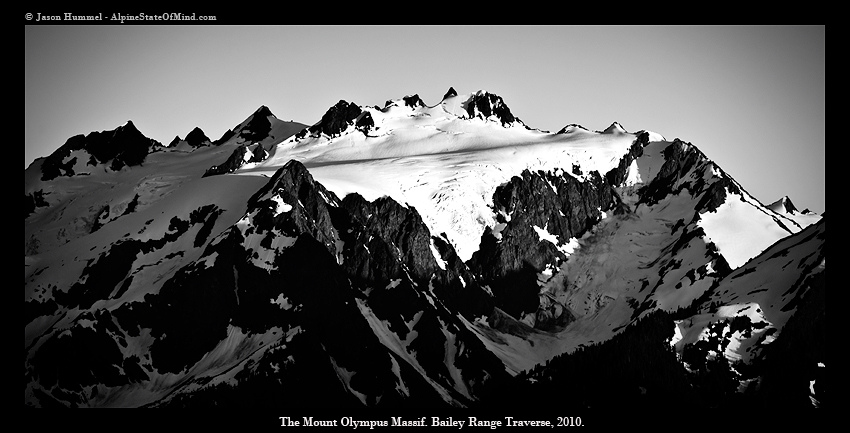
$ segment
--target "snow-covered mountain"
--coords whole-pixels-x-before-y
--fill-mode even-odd
[[[51,155],[26,168],[25,271],[26,406],[129,407],[267,406],[272,407],[495,407],[519,389],[538,407],[553,403],[545,394],[568,386],[573,403],[589,406],[604,398],[675,401],[684,395],[716,404],[767,404],[766,390],[787,389],[786,404],[824,405],[825,348],[817,343],[824,321],[825,217],[796,210],[787,197],[766,207],[692,144],[648,131],[627,132],[619,122],[595,132],[571,123],[555,134],[530,128],[512,113],[500,96],[484,91],[460,95],[451,88],[439,103],[429,106],[416,94],[371,107],[340,100],[313,126],[282,121],[263,106],[214,142],[197,128],[166,146],[141,134],[130,121],[114,130],[73,137]],[[607,374],[608,353],[635,366],[585,389],[575,385]],[[793,360],[797,373],[789,380],[782,360]]]

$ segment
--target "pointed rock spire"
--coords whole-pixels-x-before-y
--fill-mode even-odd
[[[200,128],[195,127],[186,137],[185,141],[191,146],[195,148],[200,147],[204,145],[209,145],[211,141],[204,133]]]
[[[782,200],[785,208],[787,212],[797,212],[797,209],[791,201],[789,197],[786,195]]]
[[[450,87],[443,97],[442,99],[444,100],[450,97],[454,97],[457,96],[457,93],[453,87]]]
[[[263,116],[261,117],[274,116],[273,114],[267,106],[263,105],[262,105],[253,113],[254,117]]]

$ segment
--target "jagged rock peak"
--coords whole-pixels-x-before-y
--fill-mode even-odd
[[[308,128],[309,132],[314,133],[322,133],[330,136],[334,136],[338,135],[354,122],[357,117],[361,115],[362,111],[361,107],[352,102],[350,103],[344,100],[340,100],[337,104],[328,109],[319,122]]]
[[[789,197],[785,196],[782,200],[783,204],[785,208],[788,212],[795,212],[798,210],[797,209],[791,201]]]
[[[254,207],[261,198],[273,193],[277,188],[282,188],[296,195],[302,194],[304,185],[314,188],[316,184],[311,174],[303,164],[297,160],[291,159],[277,170],[265,185],[256,192],[248,201],[249,208]]]
[[[134,130],[138,131],[138,130],[132,120],[127,120],[127,122],[123,125],[115,129],[118,130],[122,130],[126,128],[129,130]]]
[[[134,166],[142,164],[148,154],[157,147],[164,147],[161,143],[147,137],[138,130],[132,121],[127,122],[113,130],[97,132],[92,132],[85,136],[80,134],[70,138],[59,148],[46,158],[42,166],[42,180],[51,180],[61,175],[72,176],[76,173],[73,168],[76,162],[76,158],[69,158],[72,151],[83,150],[89,153],[90,157],[86,164],[93,166],[110,162],[110,168],[115,171],[127,166]]]
[[[336,255],[336,248],[333,241],[336,237],[331,224],[328,206],[334,207],[340,205],[340,201],[336,195],[314,180],[313,176],[303,164],[296,160],[290,160],[279,168],[264,186],[257,191],[248,201],[248,208],[265,207],[260,203],[275,196],[280,197],[290,206],[302,208],[313,222],[301,221],[299,232],[308,231],[330,249],[328,250]],[[296,234],[290,230],[290,234]]]
[[[518,120],[513,115],[508,107],[500,96],[487,92],[482,90],[473,94],[467,102],[466,107],[468,115],[472,118],[480,116],[486,119],[492,116],[497,117],[503,125],[512,123]]]
[[[114,139],[122,139],[130,137],[142,137],[148,139],[139,130],[131,120],[129,120],[123,125],[119,126],[115,129],[111,131],[92,132],[85,138],[101,135],[110,136]]]
[[[256,117],[257,116],[274,116],[273,114],[267,106],[263,105],[262,105],[252,114]]]
[[[186,137],[185,140],[190,146],[195,147],[199,147],[205,144],[209,144],[211,141],[199,127],[195,127]]]
[[[458,95],[454,88],[452,87],[450,87],[446,93],[444,95],[442,99],[443,100],[447,99],[451,97],[454,97]]]

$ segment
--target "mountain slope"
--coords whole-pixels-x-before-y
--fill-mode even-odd
[[[313,126],[280,121],[264,106],[213,142],[198,128],[167,146],[151,145],[140,164],[119,165],[97,156],[84,175],[65,148],[26,169],[25,288],[26,404],[31,406],[192,407],[209,405],[315,407],[476,407],[499,396],[492,394],[536,366],[614,339],[651,316],[673,314],[668,330],[680,356],[671,358],[687,382],[703,368],[693,360],[709,358],[702,342],[727,320],[743,315],[756,324],[725,337],[723,360],[761,359],[743,352],[764,351],[766,332],[778,340],[815,275],[823,275],[824,219],[809,213],[799,219],[787,208],[764,206],[692,144],[647,131],[628,132],[616,122],[599,133],[571,124],[555,134],[528,128],[497,95],[483,91],[460,95],[451,88],[437,105],[428,106],[416,94],[371,107],[340,100]],[[760,375],[736,370],[738,382],[756,381]],[[43,176],[47,160],[59,168],[60,177]],[[153,142],[134,132],[128,144]]]

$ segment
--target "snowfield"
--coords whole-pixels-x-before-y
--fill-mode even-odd
[[[435,106],[413,108],[397,104],[390,107],[386,112],[370,107],[363,108],[375,122],[375,128],[366,135],[352,125],[338,137],[312,136],[302,139],[292,137],[276,146],[267,160],[236,172],[242,175],[269,175],[292,158],[302,162],[319,182],[341,197],[356,191],[369,201],[386,195],[401,203],[413,207],[420,213],[433,234],[445,233],[463,260],[468,260],[478,247],[483,229],[496,225],[491,198],[496,188],[524,170],[563,170],[577,165],[585,174],[595,170],[602,174],[613,168],[635,139],[635,135],[626,133],[617,124],[600,133],[577,129],[560,135],[527,128],[518,121],[506,127],[495,119],[469,118],[467,112],[459,108],[471,95],[460,95],[447,98]]]

